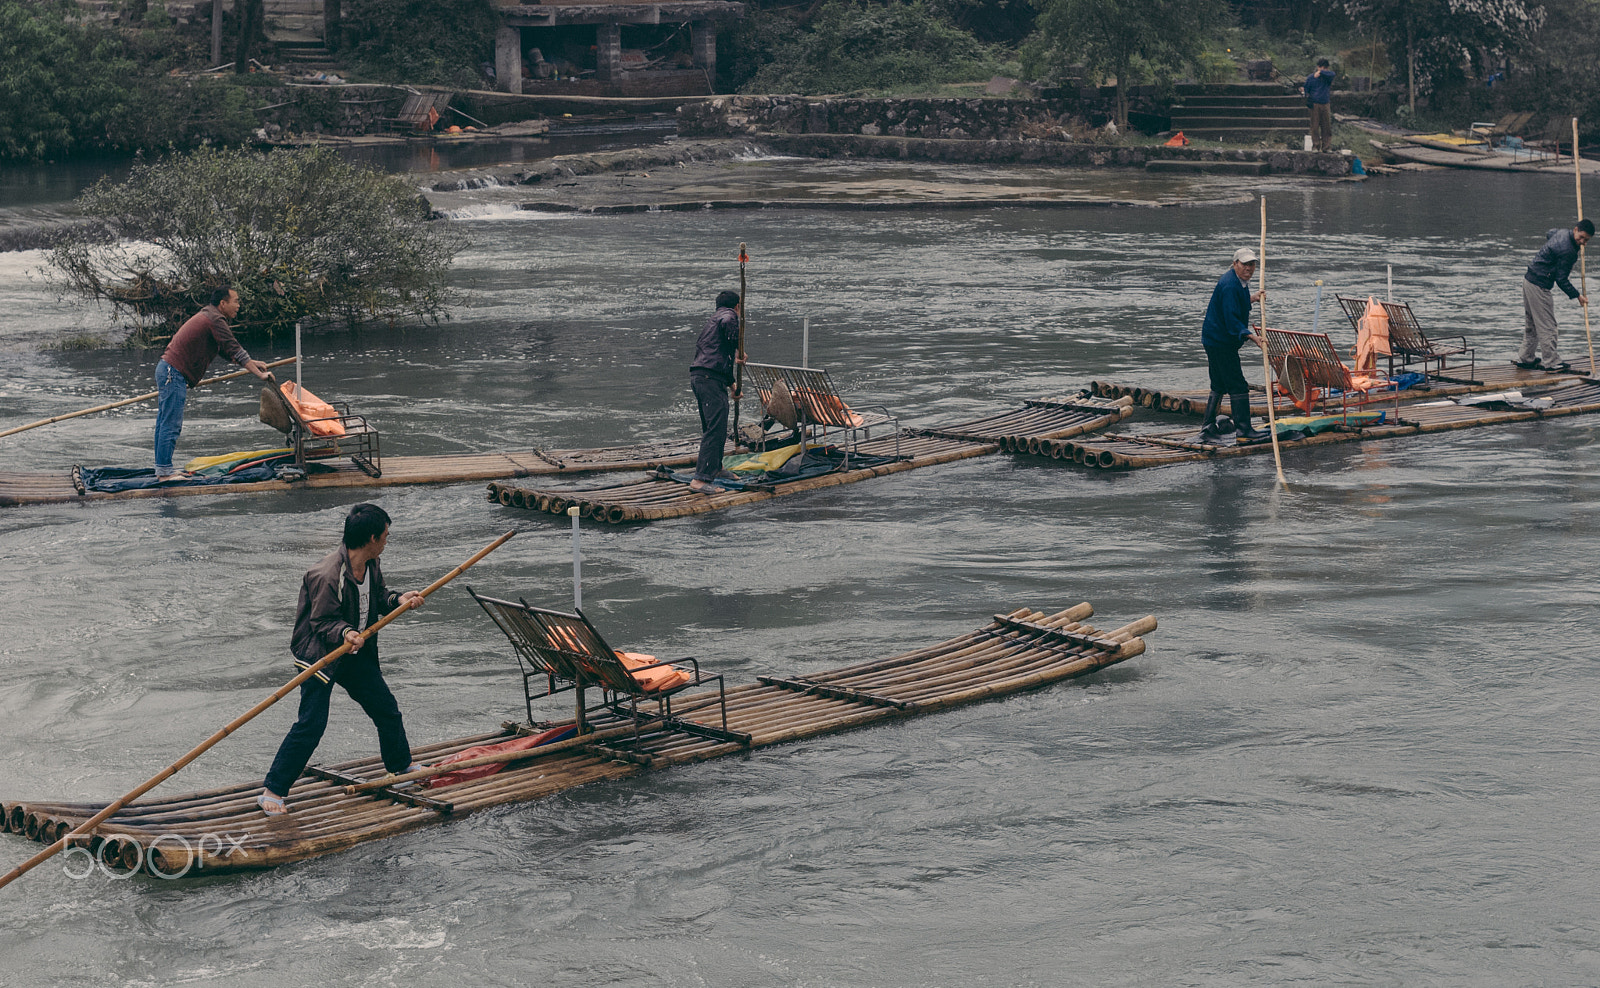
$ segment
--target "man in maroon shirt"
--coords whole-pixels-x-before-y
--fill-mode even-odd
[[[169,343],[155,369],[155,381],[158,393],[158,412],[155,430],[155,472],[158,480],[186,479],[191,475],[175,469],[172,463],[177,438],[181,432],[188,389],[199,384],[212,360],[220,353],[269,383],[275,379],[263,362],[251,358],[234,336],[227,320],[237,316],[240,304],[237,292],[226,285],[212,291],[211,303],[185,322]]]

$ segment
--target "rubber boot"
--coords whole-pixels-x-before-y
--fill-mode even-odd
[[[1216,392],[1210,392],[1198,441],[1202,443],[1214,444],[1225,438],[1231,437],[1231,431],[1225,434],[1218,429],[1216,419],[1221,404],[1222,396]]]
[[[1231,404],[1236,430],[1236,435],[1241,439],[1249,441],[1257,441],[1269,438],[1269,432],[1255,429],[1251,424],[1250,398],[1249,393],[1231,394]]]

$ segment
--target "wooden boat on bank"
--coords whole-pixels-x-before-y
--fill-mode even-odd
[[[1571,177],[1574,167],[1572,158],[1549,155],[1530,156],[1527,152],[1520,155],[1494,150],[1484,153],[1472,153],[1436,145],[1422,145],[1402,140],[1394,143],[1374,143],[1374,145],[1393,157],[1412,162],[1458,168],[1512,172],[1553,174]],[[1578,168],[1583,175],[1600,174],[1600,162],[1579,158]]]
[[[1007,450],[1037,451],[1043,442],[1081,435],[1109,427],[1131,414],[1132,398],[1122,397],[1104,400],[1081,395],[1073,398],[1027,401],[1021,409],[955,425],[901,431],[895,435],[858,443],[850,454],[879,462],[811,477],[713,494],[696,493],[678,479],[659,475],[635,482],[588,489],[527,487],[491,482],[487,499],[505,506],[564,516],[574,506],[582,517],[614,524],[651,521],[702,514],[817,489],[858,482],[886,475]]]
[[[74,855],[89,854],[88,865],[174,878],[269,867],[321,856],[495,806],[539,799],[580,786],[998,698],[1080,676],[1143,654],[1143,636],[1157,627],[1152,616],[1107,632],[1084,623],[1095,611],[1086,603],[1050,614],[1026,608],[1010,611],[975,631],[917,650],[801,678],[766,677],[726,691],[727,730],[749,737],[743,744],[682,730],[642,728],[591,715],[592,733],[523,751],[499,773],[440,788],[409,790],[386,787],[351,793],[348,781],[377,779],[384,771],[376,758],[307,771],[289,792],[290,815],[266,818],[255,805],[259,781],[131,803],[99,826]],[[0,802],[0,820],[8,832],[45,842],[55,842],[109,804],[6,799]],[[418,761],[434,761],[485,743],[507,740],[562,725],[506,724],[500,731],[454,739],[415,749]],[[671,706],[677,720],[716,718],[717,692],[683,693]]]

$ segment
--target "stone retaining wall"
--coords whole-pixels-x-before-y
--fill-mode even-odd
[[[760,134],[854,134],[928,138],[1015,140],[1021,136],[1024,128],[1054,128],[1077,104],[1063,100],[978,99],[813,99],[795,96],[732,96],[685,105],[678,110],[679,134],[688,137],[727,137]]]
[[[409,92],[389,86],[367,85],[302,86],[253,88],[259,96],[259,105],[265,108],[257,113],[258,126],[265,127],[274,137],[278,132],[303,133],[320,133],[342,136],[356,136],[387,131],[385,119],[397,116]]]
[[[1029,163],[1081,168],[1115,167],[1141,168],[1151,160],[1207,162],[1263,162],[1272,173],[1344,176],[1351,174],[1350,160],[1340,155],[1291,151],[1281,148],[1238,149],[1170,148],[1160,145],[1128,145],[1069,140],[1060,136],[1061,118],[1072,105],[1058,100],[844,99],[807,99],[802,97],[736,96],[685,105],[678,110],[679,135],[701,137],[745,137],[781,153],[823,158],[846,157],[892,158],[975,163]],[[1054,131],[1056,138],[1033,139],[1029,134],[1049,135]]]

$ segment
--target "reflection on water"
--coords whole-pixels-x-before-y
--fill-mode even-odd
[[[270,873],[187,884],[74,882],[47,865],[0,894],[7,984],[906,984],[1588,983],[1594,980],[1592,883],[1582,863],[1599,802],[1584,768],[1596,757],[1593,545],[1600,466],[1590,419],[1556,420],[1287,454],[1285,493],[1265,457],[1104,476],[1030,458],[984,457],[698,518],[584,532],[584,604],[616,642],[665,656],[693,655],[737,684],[760,674],[801,675],[965,632],[999,609],[1092,601],[1105,628],[1154,612],[1162,622],[1143,657],[1070,686],[511,807]],[[1256,205],[1172,210],[966,210],[949,214],[689,213],[477,222],[455,278],[467,301],[441,326],[310,333],[306,384],[373,417],[389,454],[598,444],[690,434],[696,425],[685,365],[715,291],[738,283],[737,243],[749,243],[750,353],[794,363],[808,316],[813,357],[850,397],[887,403],[911,425],[955,420],[1103,378],[1202,388],[1198,327],[1212,285],[1235,247],[1258,237]],[[285,680],[295,587],[359,494],[306,492],[0,509],[0,794],[86,799],[124,791]],[[1381,291],[1387,263],[1426,326],[1470,336],[1482,361],[1508,358],[1521,330],[1517,282],[1544,229],[1568,219],[1570,186],[1529,176],[1423,176],[1269,191],[1269,290],[1285,325],[1308,328],[1317,277],[1332,291]],[[481,483],[371,491],[395,519],[384,572],[396,588],[420,585],[514,525],[524,532],[471,574],[474,589],[560,605],[570,598],[570,532],[484,500]],[[384,634],[383,661],[416,740],[482,731],[521,710],[514,657],[463,591],[448,589]],[[0,425],[145,391],[155,351],[41,352],[40,342],[102,323],[26,278],[39,258],[0,254],[0,339],[11,368],[0,388]],[[152,411],[135,407],[6,439],[8,470],[147,461]],[[271,441],[248,388],[223,386],[195,393],[179,453],[193,456]],[[293,716],[275,708],[165,785],[173,791],[259,777]],[[369,754],[375,737],[352,703],[338,699],[320,759]],[[15,863],[37,846],[5,837],[0,848]],[[281,339],[252,348],[266,358],[290,352]]]

